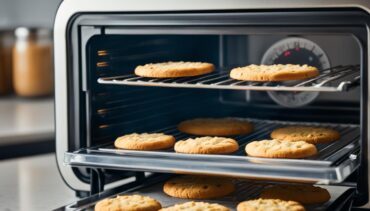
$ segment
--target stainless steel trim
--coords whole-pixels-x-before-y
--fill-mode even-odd
[[[366,106],[367,114],[366,121],[367,119],[367,128],[365,128],[363,129],[367,131],[367,152],[368,154],[366,155],[367,169],[367,175],[368,179],[367,185],[368,183],[367,191],[369,195],[370,193],[370,184],[369,180],[370,170],[370,161],[369,157],[370,149],[369,137],[370,131],[370,96],[369,85],[368,83],[367,86],[367,101],[365,105]],[[367,62],[368,69],[364,70],[365,71],[367,72],[367,81],[369,84],[370,80],[370,68],[369,61],[370,51],[370,47],[368,43],[367,50],[367,58],[361,58],[361,61],[366,60]],[[367,28],[367,39],[369,42],[370,38],[370,29],[368,26]],[[368,196],[368,203],[362,207],[370,208],[370,201]],[[362,93],[362,95],[365,95],[365,93]],[[362,125],[365,122],[361,122]],[[364,109],[366,108],[361,108]]]
[[[358,168],[359,161],[349,159],[337,166],[322,167],[318,166],[307,166],[303,163],[301,166],[277,165],[270,165],[254,164],[249,162],[235,163],[224,163],[221,170],[215,162],[199,160],[192,162],[184,160],[173,160],[157,158],[153,159],[145,157],[136,157],[126,156],[108,155],[82,152],[76,153],[65,152],[65,164],[73,166],[85,166],[101,168],[124,170],[145,171],[181,174],[192,174],[196,173],[201,174],[247,178],[275,180],[281,180],[293,182],[312,182],[322,184],[340,183],[354,171]]]
[[[138,76],[133,74],[120,76],[100,78],[98,79],[98,83],[102,84],[119,85],[144,86],[170,87],[187,88],[223,89],[236,90],[252,90],[275,91],[304,91],[327,92],[335,92],[348,91],[350,87],[353,88],[352,84],[358,84],[360,71],[358,66],[339,66],[327,70],[323,70],[319,76],[302,82],[298,82],[289,85],[274,83],[253,82],[241,81],[230,78],[228,70],[231,69],[225,69],[226,71],[217,72],[197,77],[169,78],[147,78]],[[345,77],[350,77],[352,79],[340,80]]]

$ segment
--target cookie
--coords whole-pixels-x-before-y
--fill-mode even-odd
[[[233,118],[200,118],[196,119],[188,120],[182,122],[178,125],[178,129],[182,132],[195,135],[210,136],[227,136],[248,134],[253,131],[253,125],[247,121]]]
[[[185,175],[186,176],[181,176],[173,178],[169,180],[165,183],[163,187],[163,191],[168,195],[173,197],[191,199],[206,199],[217,198],[225,196],[235,191],[235,186],[231,179],[214,177]]]
[[[276,64],[272,65],[250,65],[248,66],[235,68],[231,70],[230,75],[231,78],[239,80],[252,81],[280,81],[297,80],[301,80],[318,76],[319,72],[317,68],[312,66],[304,65],[282,64]]]
[[[285,201],[277,199],[257,199],[253,200],[250,200],[239,203],[237,207],[237,211],[305,211],[305,209],[302,205],[297,202],[293,201]]]
[[[213,64],[209,63],[201,62],[182,62],[184,61],[174,62],[170,61],[170,62],[157,63],[153,63],[140,66],[137,66],[135,70],[135,74],[139,76],[145,77],[160,78],[171,78],[182,77],[197,76],[205,74],[212,72],[215,68]]]
[[[174,137],[170,135],[166,135],[162,133],[143,133],[139,134],[137,133],[133,133],[131,134],[125,135],[117,138],[114,143],[115,147],[118,148],[122,149],[139,150],[154,150],[165,149],[169,148],[173,146],[175,142],[175,138]]]
[[[308,126],[289,126],[287,127],[279,128],[272,131],[271,136],[271,138],[276,139],[290,141],[303,141],[314,144],[325,143],[326,143],[338,140],[340,138],[340,134],[336,130],[328,128]]]
[[[95,211],[113,211],[111,210],[118,211],[157,211],[161,208],[161,204],[156,200],[152,198],[146,196],[136,195],[121,195],[123,196],[118,196],[115,198],[108,198],[103,200],[99,202],[95,205]]]
[[[204,211],[231,211],[227,207],[220,205],[216,203],[196,202],[192,201],[190,202],[183,203],[181,204],[177,204],[173,206],[167,208],[163,208],[158,211],[161,211]]]
[[[276,185],[265,189],[260,193],[260,198],[269,199],[279,199],[289,201],[296,201],[303,204],[313,204],[324,203],[330,200],[330,195],[327,190],[323,188],[310,185],[298,184],[291,184],[289,185]]]
[[[238,143],[234,139],[222,137],[214,137],[204,136],[206,137],[191,138],[184,140],[179,141],[175,144],[174,149],[175,151],[179,153],[194,154],[228,154],[237,151],[239,147]]]
[[[245,149],[247,155],[254,157],[277,158],[304,158],[312,156],[318,153],[315,145],[302,141],[293,142],[280,140],[263,140],[261,141],[254,141],[248,144]]]

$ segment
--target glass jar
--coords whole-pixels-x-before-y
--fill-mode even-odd
[[[16,38],[13,50],[13,84],[15,93],[20,96],[27,97],[36,97],[50,95],[53,91],[53,73],[52,46],[51,31],[46,29],[38,29],[21,27],[15,30],[15,36]]]
[[[12,92],[12,50],[14,42],[14,37],[12,32],[10,31],[3,31],[1,32],[0,33],[0,95],[4,95],[9,94]]]

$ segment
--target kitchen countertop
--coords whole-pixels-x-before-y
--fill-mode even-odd
[[[35,142],[37,141],[54,140],[54,104],[52,98],[34,99],[25,99],[14,97],[9,97],[5,98],[0,98],[0,147],[6,145]]]
[[[0,176],[0,210],[7,211],[37,211],[50,210],[69,204],[79,199],[74,196],[74,192],[65,185],[58,171],[54,154],[45,154],[47,155],[42,155],[9,160],[4,160],[0,162],[0,167],[1,171]]]

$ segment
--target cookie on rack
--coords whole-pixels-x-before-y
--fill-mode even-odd
[[[160,209],[159,211],[195,211],[199,210],[204,211],[230,211],[230,209],[226,207],[219,204],[215,203],[197,202],[191,201],[186,203],[178,204],[165,208]]]
[[[216,137],[204,136],[206,137],[191,138],[184,140],[179,141],[175,143],[174,149],[177,153],[194,154],[229,154],[234,152],[238,150],[239,148],[238,142],[233,139],[229,138],[221,137]]]
[[[256,157],[273,158],[304,158],[312,156],[318,154],[317,148],[312,144],[302,141],[293,142],[289,141],[279,140],[272,139],[274,140],[268,140],[254,141],[247,144],[245,150],[248,156]]]
[[[230,75],[231,78],[239,80],[252,81],[282,81],[297,80],[301,80],[310,78],[318,76],[319,72],[317,68],[312,66],[305,65],[283,64],[275,64],[273,65],[247,65],[249,66],[235,68],[231,70]]]
[[[116,148],[134,150],[155,150],[166,149],[174,146],[175,141],[175,139],[173,136],[164,134],[162,133],[134,133],[126,135],[117,138],[114,143],[114,144]]]
[[[269,199],[276,199],[296,201],[303,204],[315,204],[328,202],[330,198],[330,194],[326,189],[319,187],[311,185],[303,184],[283,184],[281,185],[276,185],[267,188],[261,191],[260,198]]]
[[[139,76],[145,77],[158,78],[167,78],[186,77],[203,75],[214,71],[215,68],[213,64],[204,62],[188,62],[180,61],[176,62],[170,61],[168,62],[158,63],[154,63],[137,66],[135,70],[135,74]]]
[[[280,128],[273,130],[271,134],[271,138],[276,139],[290,141],[303,141],[314,144],[325,143],[331,142],[334,141],[339,140],[340,136],[339,132],[333,129],[329,128],[322,127],[306,126],[288,126],[286,127]]]
[[[118,196],[115,198],[108,198],[98,202],[95,206],[94,210],[97,211],[112,211],[110,210],[119,211],[157,211],[161,208],[161,204],[156,200],[150,197],[139,195],[121,195],[123,196]]]
[[[264,211],[268,210],[279,211],[305,211],[305,209],[300,203],[293,201],[285,201],[277,199],[253,199],[255,200],[250,200],[242,202],[237,205],[237,211]]]
[[[163,187],[163,191],[168,195],[173,197],[191,199],[206,199],[217,198],[225,196],[230,194],[235,191],[235,185],[231,179],[208,176],[202,176],[184,175],[182,176],[174,177],[166,182]]]
[[[194,135],[211,136],[224,136],[243,135],[251,133],[253,130],[253,126],[249,121],[233,118],[196,118],[198,119],[187,120],[182,122],[178,125],[178,129],[182,132]]]

